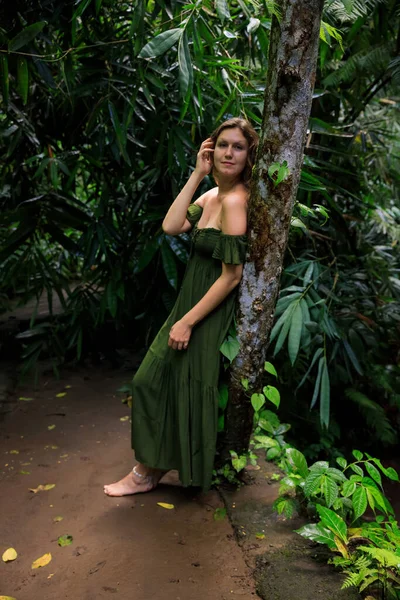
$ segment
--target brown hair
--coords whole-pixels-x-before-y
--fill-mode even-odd
[[[224,129],[239,128],[248,143],[248,153],[246,165],[241,175],[244,184],[247,188],[250,183],[252,173],[252,169],[255,161],[259,139],[258,135],[249,121],[243,118],[235,117],[236,118],[231,118],[225,121],[218,127],[214,131],[210,136],[215,144],[219,136]]]

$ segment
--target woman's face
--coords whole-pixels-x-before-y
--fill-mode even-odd
[[[213,155],[214,167],[216,173],[231,178],[236,178],[240,176],[246,165],[248,153],[248,143],[241,130],[237,127],[224,129],[217,138]]]

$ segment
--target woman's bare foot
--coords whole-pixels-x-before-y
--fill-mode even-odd
[[[146,469],[146,474],[141,473],[139,477],[138,472],[132,471],[126,476],[118,482],[104,486],[104,493],[107,495],[116,497],[141,493],[149,492],[157,486],[159,481],[165,472],[155,469]]]

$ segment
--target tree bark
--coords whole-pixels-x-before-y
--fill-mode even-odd
[[[315,78],[323,0],[283,0],[281,4],[282,17],[279,23],[274,16],[271,31],[263,119],[259,147],[251,187],[249,214],[249,250],[239,291],[239,303],[237,315],[239,352],[231,367],[225,434],[220,449],[220,459],[223,463],[230,458],[230,449],[240,453],[247,450],[252,429],[253,411],[249,398],[240,382],[244,378],[248,379],[251,393],[260,391],[270,331],[272,327],[275,307],[279,291],[280,279],[293,208],[299,182]],[[287,162],[289,173],[286,179],[275,187],[267,171],[272,163],[281,163]]]

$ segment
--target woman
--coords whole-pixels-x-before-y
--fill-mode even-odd
[[[191,252],[180,292],[171,313],[154,340],[133,380],[132,433],[132,444],[138,463],[128,475],[118,482],[104,487],[106,495],[117,496],[147,492],[155,488],[161,478],[168,470],[178,469],[183,486],[201,486],[205,491],[210,487],[216,446],[218,406],[218,381],[220,362],[219,349],[227,333],[234,314],[236,289],[241,279],[246,250],[248,186],[259,138],[250,124],[240,117],[226,120],[200,147],[195,170],[171,206],[163,222],[163,231],[170,236],[192,231],[192,243]],[[218,185],[190,204],[197,187],[211,171]]]

